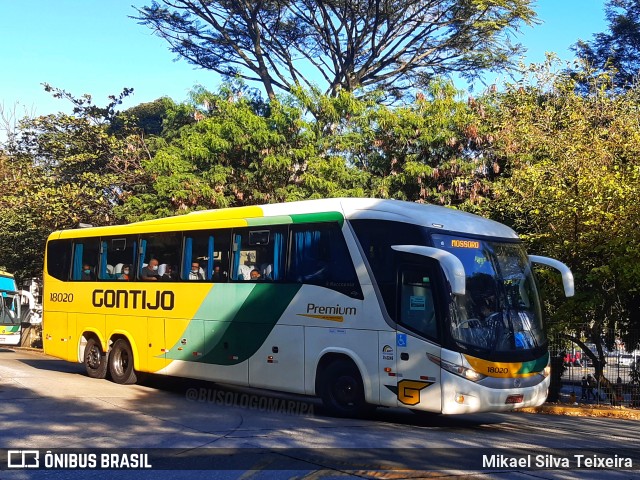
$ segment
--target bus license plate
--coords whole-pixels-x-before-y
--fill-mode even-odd
[[[522,403],[524,399],[524,395],[523,394],[519,394],[517,395],[509,395],[506,399],[505,404],[511,404]]]

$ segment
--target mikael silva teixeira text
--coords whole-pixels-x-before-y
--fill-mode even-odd
[[[592,468],[596,469],[619,468],[633,468],[633,462],[631,458],[619,456],[619,455],[608,456],[580,454],[575,454],[564,456],[549,454],[515,456],[500,454],[482,455],[482,468]]]

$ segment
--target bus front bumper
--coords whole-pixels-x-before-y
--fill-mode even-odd
[[[507,379],[514,385],[509,388],[491,388],[462,378],[448,372],[442,371],[442,414],[459,414],[481,412],[498,412],[511,411],[522,408],[539,406],[545,402],[548,394],[550,379],[539,376],[541,382],[524,387],[517,387],[518,379]]]

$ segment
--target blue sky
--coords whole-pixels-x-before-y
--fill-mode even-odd
[[[126,108],[167,95],[179,102],[186,100],[188,92],[197,83],[215,91],[220,82],[216,74],[195,67],[182,60],[177,61],[163,40],[153,35],[149,29],[127,16],[136,14],[132,5],[141,6],[152,2],[138,0],[0,0],[0,58],[2,69],[0,76],[0,105],[5,112],[15,111],[17,116],[46,114],[61,111],[70,111],[70,103],[54,99],[40,85],[45,82],[79,96],[85,93],[91,94],[98,105],[106,104],[108,95],[117,94],[125,87],[134,87],[134,93],[122,107]],[[556,52],[563,61],[574,58],[568,48],[579,39],[590,40],[593,34],[607,29],[604,19],[604,0],[538,0],[535,8],[542,24],[532,28],[526,27],[516,39],[529,50],[525,60],[529,64],[542,61],[546,52]]]

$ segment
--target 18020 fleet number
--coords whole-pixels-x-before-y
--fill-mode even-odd
[[[56,293],[52,292],[51,294],[50,292],[50,301],[54,302],[69,303],[73,302],[74,297],[73,293]]]

